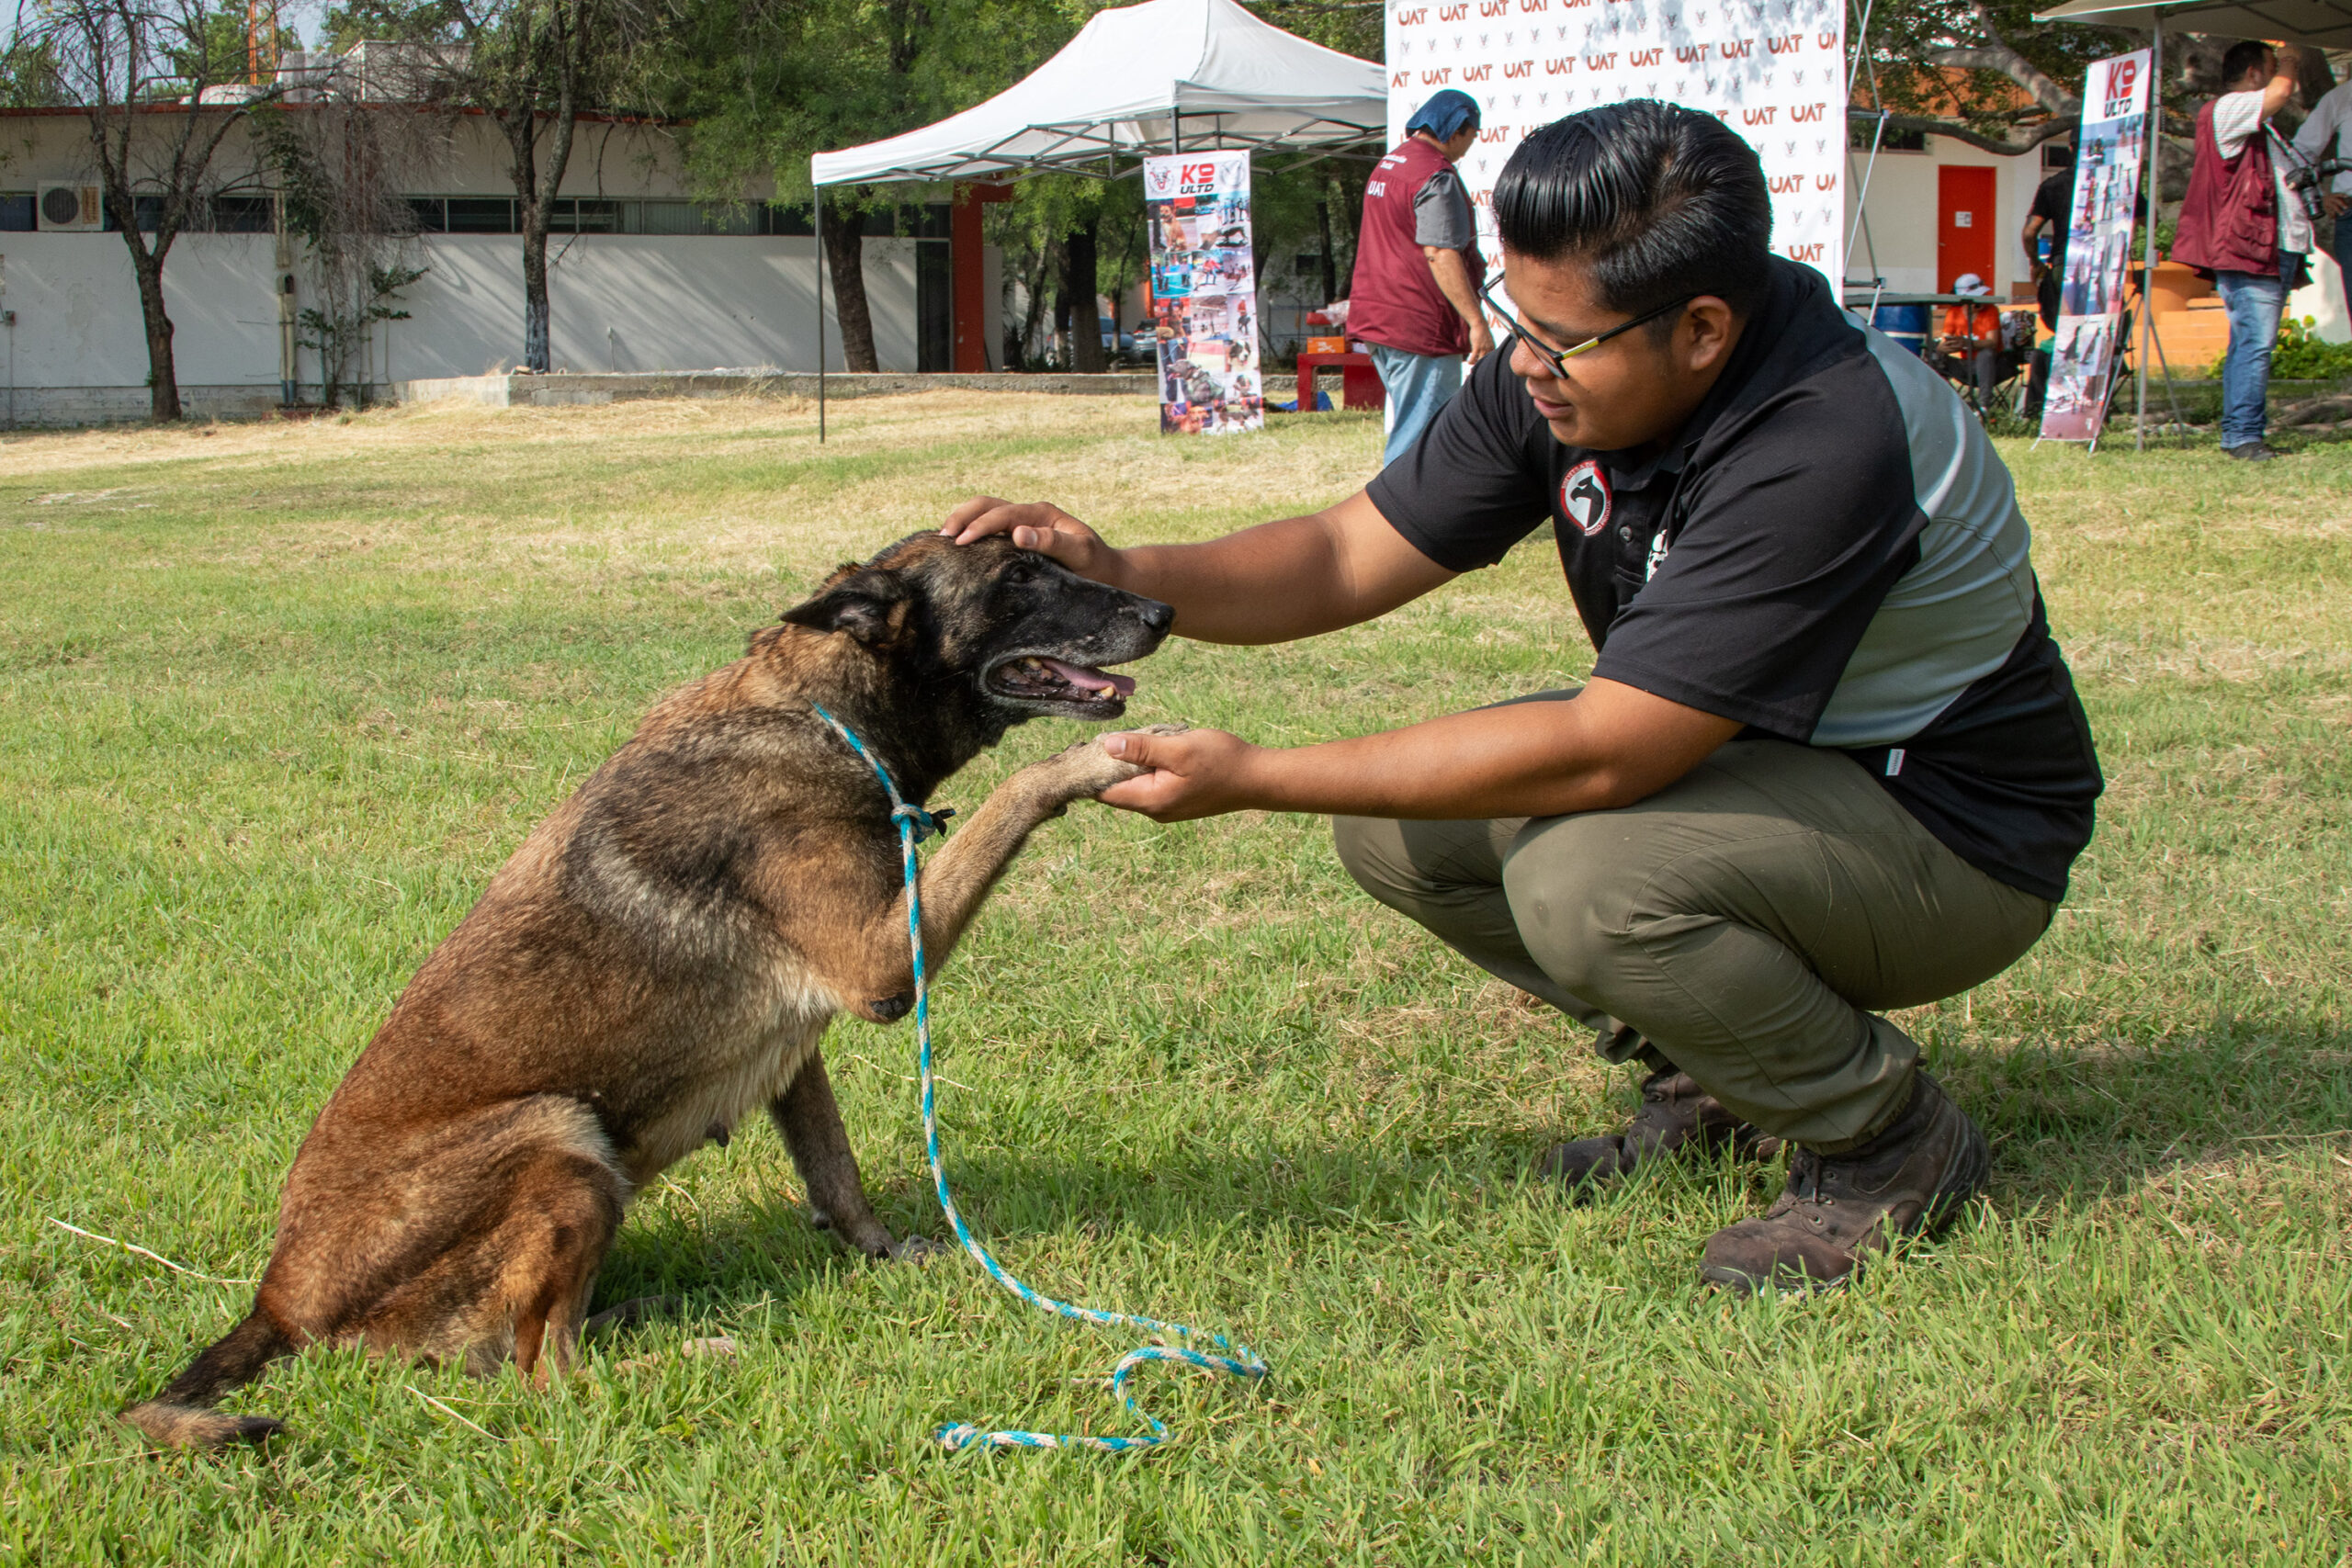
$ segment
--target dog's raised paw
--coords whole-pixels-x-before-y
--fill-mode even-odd
[[[1137,776],[1148,771],[1142,766],[1110,754],[1103,747],[1108,737],[1095,737],[1075,743],[1041,765],[1055,770],[1058,788],[1068,792],[1066,798],[1072,799],[1094,795],[1112,785]],[[1151,735],[1171,735],[1184,732],[1190,727],[1181,724],[1159,724],[1120,733]]]

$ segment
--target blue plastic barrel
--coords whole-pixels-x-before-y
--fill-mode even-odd
[[[1872,325],[1901,345],[1924,357],[1928,351],[1930,307],[1917,304],[1881,305],[1873,313]]]

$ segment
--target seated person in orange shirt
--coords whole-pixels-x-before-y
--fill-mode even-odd
[[[2001,312],[1989,302],[1991,288],[1977,274],[1962,274],[1953,284],[1954,294],[1987,299],[1985,305],[1951,305],[1943,310],[1938,341],[1941,357],[1938,368],[1953,379],[1972,373],[1983,405],[1989,408],[2002,367],[2003,336]]]

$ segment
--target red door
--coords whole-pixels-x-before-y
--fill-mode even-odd
[[[1994,280],[1996,250],[1995,214],[1996,170],[1988,166],[1944,166],[1939,168],[1939,196],[1937,286],[1939,292],[1951,292],[1955,280],[1963,274],[1975,273],[1990,287]]]

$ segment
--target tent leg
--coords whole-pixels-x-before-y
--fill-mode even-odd
[[[813,228],[816,243],[817,291],[818,397],[820,446],[826,441],[826,371],[825,278],[827,261],[824,245],[822,187],[812,184],[813,198],[812,206]]]
[[[2142,342],[2137,360],[2137,425],[2135,450],[2144,451],[2146,444],[2148,365],[2154,343],[2153,275],[2155,265],[2154,232],[2159,213],[2162,120],[2162,37],[2161,14],[2152,14],[2153,49],[2151,80],[2149,85],[2148,212],[2145,226],[2141,298]]]

